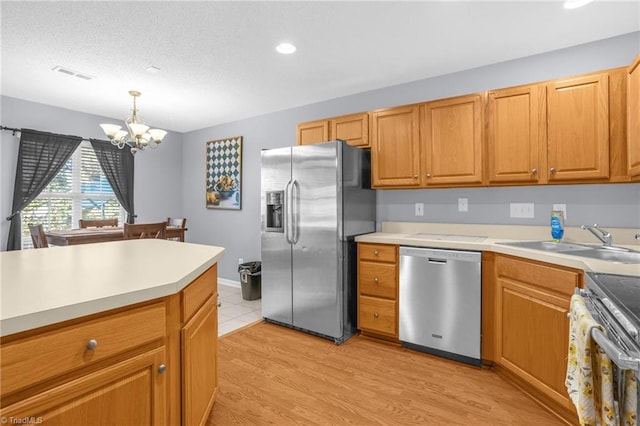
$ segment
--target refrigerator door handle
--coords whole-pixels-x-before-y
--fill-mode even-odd
[[[297,180],[294,179],[291,186],[292,187],[291,194],[291,215],[292,243],[297,244],[299,237],[299,211],[300,213],[299,204],[299,198],[300,186]]]
[[[290,244],[294,243],[292,242],[290,228],[292,222],[291,217],[292,195],[291,190],[292,182],[291,180],[285,185],[284,214],[284,232],[285,240]]]

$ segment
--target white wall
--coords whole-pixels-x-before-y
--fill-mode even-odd
[[[135,165],[136,170],[134,183],[135,198],[134,202],[138,222],[166,220],[167,216],[182,217],[182,134],[169,131],[160,148],[136,154]],[[42,131],[79,136],[86,138],[106,139],[99,124],[105,122],[118,123],[121,119],[108,118],[2,96],[0,100],[3,126],[14,128],[27,128]],[[0,138],[0,248],[5,251],[10,223],[4,219],[11,214],[13,191],[19,142],[19,133],[14,137],[10,131],[1,131]]]

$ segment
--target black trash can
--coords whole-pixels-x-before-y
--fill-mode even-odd
[[[254,261],[240,264],[237,270],[240,274],[242,297],[245,300],[255,300],[261,298],[261,261]]]

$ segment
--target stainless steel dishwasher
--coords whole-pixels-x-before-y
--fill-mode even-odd
[[[400,247],[399,336],[403,346],[474,365],[481,365],[481,253],[477,252],[409,247]]]

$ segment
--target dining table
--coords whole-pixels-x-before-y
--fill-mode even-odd
[[[124,236],[123,227],[100,227],[98,228],[85,228],[50,231],[45,232],[49,245],[63,246],[124,240]],[[184,242],[184,234],[187,228],[177,227],[166,227],[166,239],[177,239]]]

